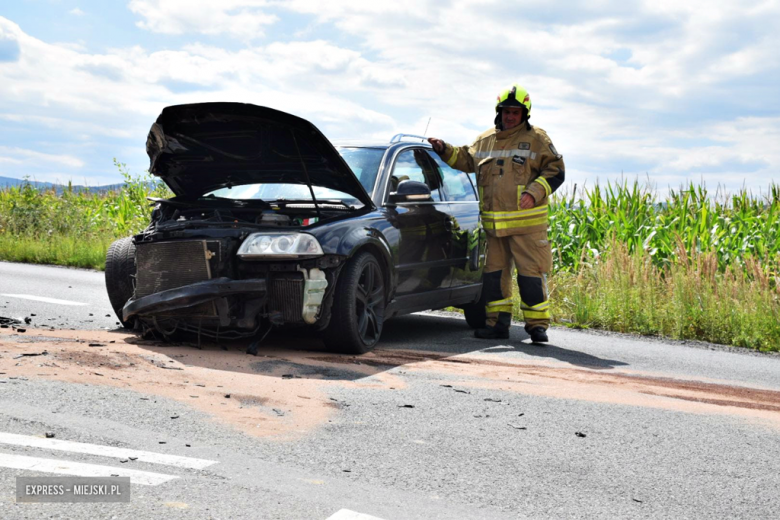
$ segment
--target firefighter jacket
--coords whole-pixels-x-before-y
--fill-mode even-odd
[[[468,173],[476,172],[483,227],[489,235],[497,237],[528,234],[548,230],[548,197],[563,183],[565,176],[564,163],[545,131],[526,122],[512,129],[506,130],[491,129],[481,134],[471,146],[454,147],[447,143],[441,156],[450,166]],[[528,193],[535,199],[535,207],[525,210],[520,208],[520,201],[524,193]]]

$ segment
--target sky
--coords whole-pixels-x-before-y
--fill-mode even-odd
[[[143,174],[150,164],[144,148],[149,129],[164,106],[207,101],[236,101],[271,107],[311,120],[329,139],[389,140],[395,133],[428,134],[458,145],[467,144],[494,123],[496,95],[517,82],[529,91],[533,105],[531,123],[546,130],[566,164],[567,188],[619,180],[638,181],[661,191],[691,182],[732,193],[744,187],[760,195],[780,173],[780,0],[581,0],[453,0],[357,0],[0,0],[0,176],[95,186],[122,181],[113,159],[125,164],[132,175]]]

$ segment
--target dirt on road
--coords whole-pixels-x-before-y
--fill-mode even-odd
[[[551,361],[544,362],[502,358],[483,352],[455,355],[434,352],[379,348],[363,356],[336,355],[316,350],[298,350],[294,340],[279,347],[260,348],[258,356],[246,354],[247,343],[204,344],[199,348],[142,339],[125,331],[56,331],[27,329],[23,333],[11,327],[0,329],[0,381],[15,378],[42,379],[118,387],[177,400],[252,435],[277,438],[281,440],[294,439],[326,422],[343,404],[329,397],[329,388],[346,387],[403,392],[411,372],[426,371],[437,376],[425,379],[432,384],[464,388],[487,388],[522,394],[657,408],[700,414],[727,414],[761,422],[776,428],[780,427],[780,391],[735,386],[726,381],[688,380],[618,369],[575,368],[565,362]]]

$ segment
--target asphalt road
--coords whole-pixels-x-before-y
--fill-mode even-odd
[[[559,518],[777,518],[780,512],[780,358],[721,347],[554,329],[548,347],[531,346],[521,327],[514,327],[509,341],[475,340],[462,318],[443,314],[403,316],[387,323],[379,349],[362,357],[339,356],[326,353],[317,339],[293,330],[269,335],[256,357],[244,353],[246,343],[165,345],[141,339],[117,327],[104,290],[102,272],[0,263],[0,317],[17,318],[22,324],[0,330],[0,518],[304,518],[308,519]],[[17,504],[16,476],[46,476],[101,467],[110,474],[134,474],[130,504]],[[23,466],[31,460],[47,472]],[[179,455],[175,464],[159,455]],[[81,443],[50,445],[53,440]]]

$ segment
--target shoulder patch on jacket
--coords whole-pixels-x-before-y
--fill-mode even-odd
[[[552,154],[558,159],[559,159],[562,157],[557,151],[557,150],[552,143],[553,142],[549,142],[549,148]]]
[[[518,144],[518,149],[523,150],[530,150],[531,148],[531,143],[529,142],[522,142]]]

